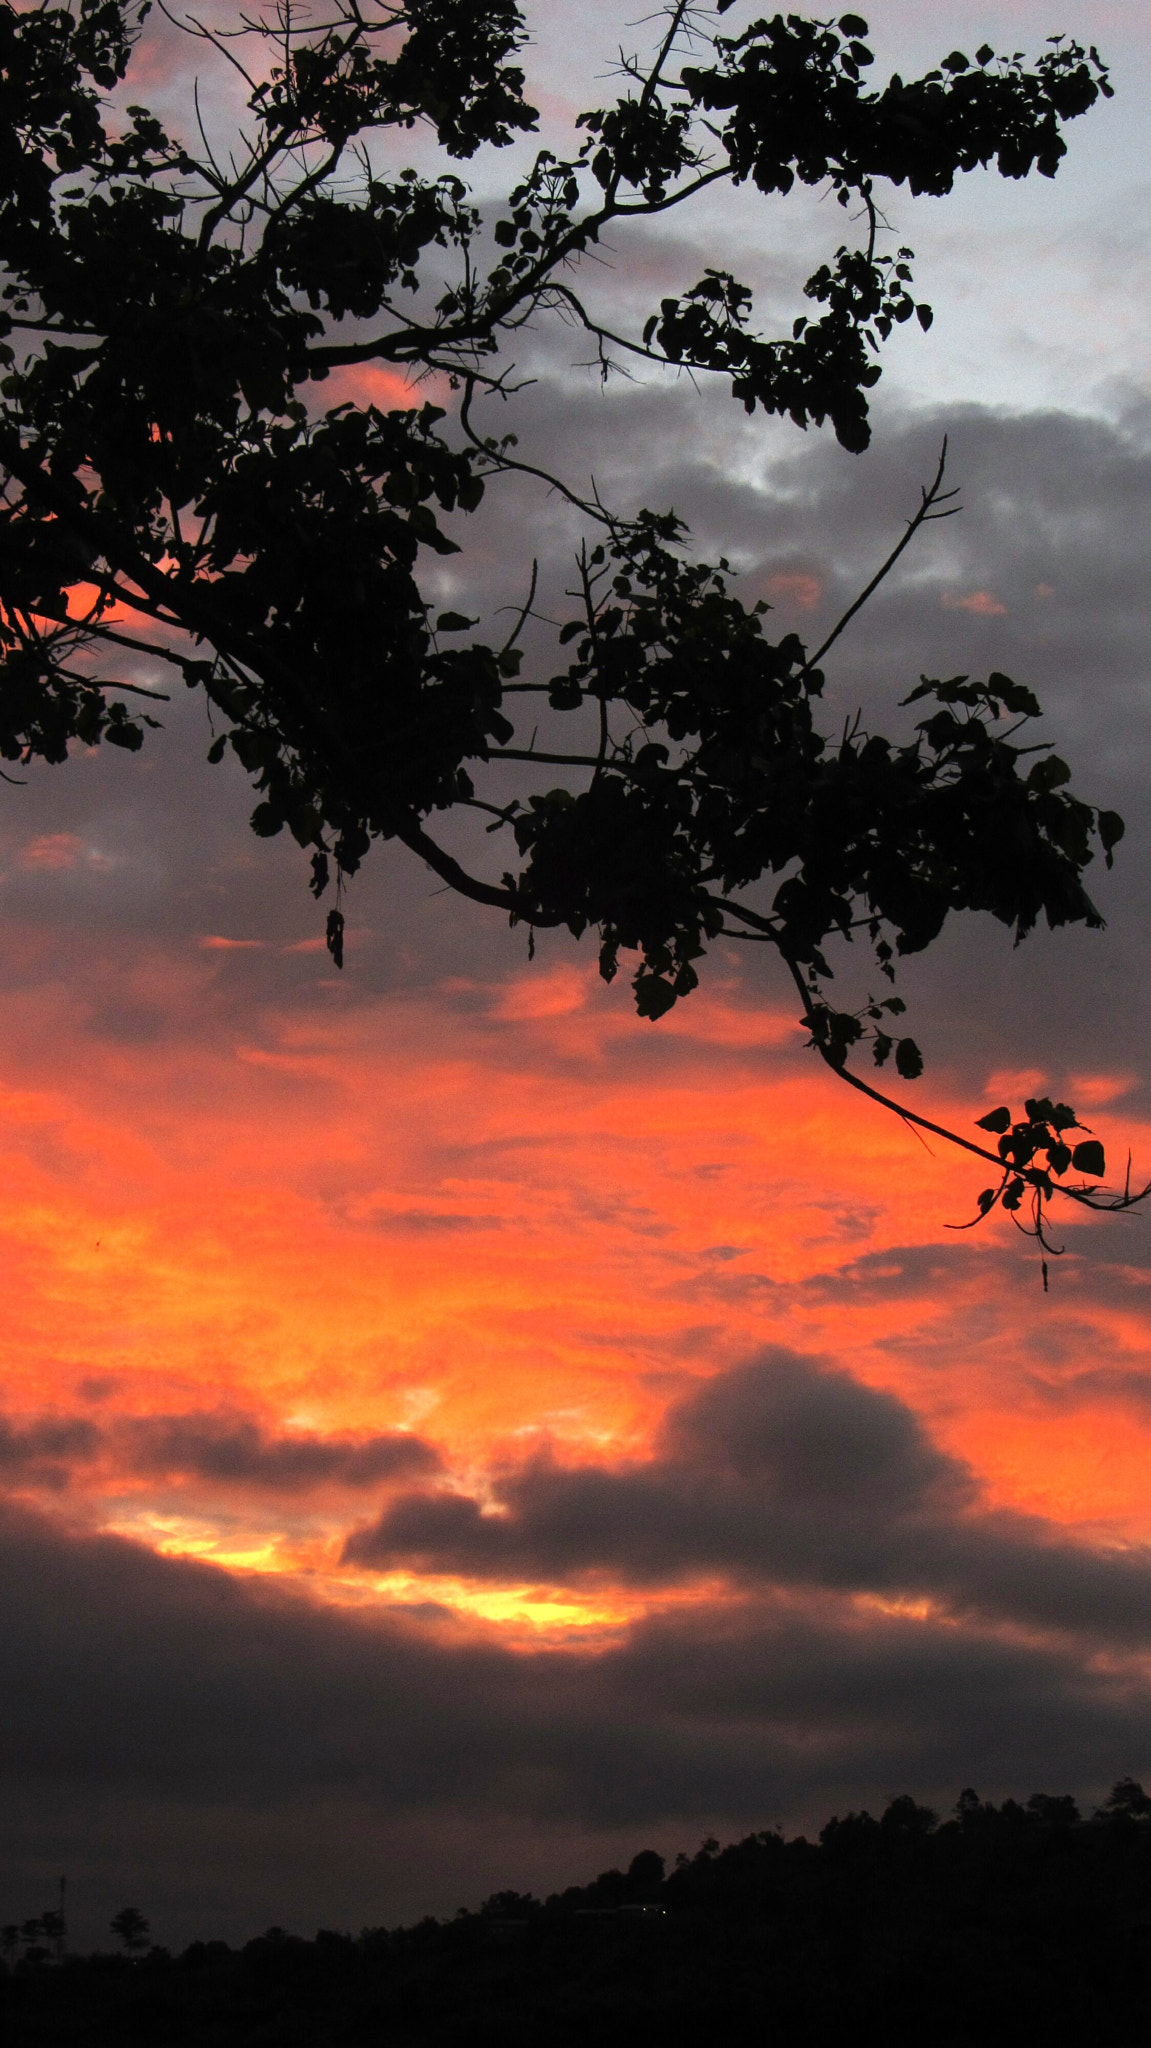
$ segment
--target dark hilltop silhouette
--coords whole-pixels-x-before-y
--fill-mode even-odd
[[[995,1806],[967,1789],[946,1822],[908,1796],[895,1799],[877,1820],[865,1811],[830,1820],[816,1842],[765,1831],[723,1848],[712,1838],[669,1871],[654,1851],[543,1901],[507,1890],[448,1921],[300,1938],[275,1928],[237,1950],[220,1941],[196,1941],[179,1956],[145,1944],[149,1926],[139,1907],[124,1908],[112,1923],[118,1951],[81,1957],[35,1937],[36,1921],[7,1934],[0,2025],[8,2048],[144,2048],[438,2048],[610,2048],[623,2043],[902,2043],[967,2048],[989,2042],[1145,2045],[1151,2038],[1151,1799],[1133,1779],[1121,1779],[1102,1808],[1085,1820],[1071,1797],[1040,1794]]]

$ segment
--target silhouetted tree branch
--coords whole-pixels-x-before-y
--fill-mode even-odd
[[[158,694],[123,657],[173,666],[223,720],[208,759],[232,749],[256,785],[255,832],[289,831],[310,854],[313,893],[338,886],[327,941],[342,960],[340,890],[376,838],[399,839],[455,891],[529,926],[596,931],[605,978],[632,952],[637,1008],[655,1020],[695,988],[707,945],[723,933],[775,946],[799,990],[813,1045],[833,1071],[871,1099],[1003,1169],[979,1210],[1032,1201],[1032,1228],[1045,1246],[1043,1205],[1057,1191],[1088,1207],[1127,1207],[1142,1194],[1101,1195],[1102,1148],[1064,1145],[1074,1112],[1040,1102],[1000,1129],[997,1152],[916,1115],[848,1069],[860,1043],[910,1081],[923,1064],[894,995],[845,1013],[827,1000],[829,939],[866,935],[879,973],[932,944],[952,910],[984,909],[1023,937],[1036,922],[1101,924],[1082,877],[1098,848],[1109,863],[1123,823],[1070,794],[1063,762],[1014,738],[1040,706],[1010,678],[923,680],[905,701],[925,710],[910,739],[817,729],[822,660],[924,524],[955,510],[941,462],[897,546],[817,650],[765,637],[766,606],[740,603],[727,565],[695,562],[673,509],[624,514],[485,428],[477,413],[516,396],[515,337],[552,316],[591,336],[605,378],[627,358],[726,379],[743,408],[832,428],[846,449],[864,449],[880,348],[896,324],[932,316],[912,295],[911,251],[881,252],[880,185],[943,196],[972,168],[1053,175],[1065,151],[1062,127],[1111,90],[1096,52],[1056,38],[1036,60],[954,51],[922,78],[870,88],[866,22],[775,16],[727,37],[684,0],[665,8],[650,62],[622,52],[618,98],[581,114],[575,155],[540,149],[492,217],[481,214],[456,166],[537,130],[518,57],[528,31],[514,0],[336,0],[315,22],[281,5],[226,32],[180,23],[243,78],[249,124],[228,153],[188,147],[121,91],[148,7],[136,0],[0,7],[0,341],[6,366],[0,411],[0,758],[63,762],[73,740],[138,749],[153,718],[123,698]],[[659,218],[723,182],[783,195],[799,184],[831,191],[863,236],[816,269],[788,336],[759,333],[750,288],[718,267],[659,305],[635,333],[597,313],[580,279],[613,222]],[[478,621],[433,608],[426,575],[489,490],[519,475],[557,491],[593,530],[547,667],[520,646],[537,579],[502,645],[468,637]],[[332,370],[374,364],[447,382],[451,406],[318,405]],[[508,853],[492,873],[477,872],[439,843],[434,817],[471,809]],[[395,137],[418,126],[437,138],[441,169],[393,172]],[[504,795],[513,762],[523,794]]]

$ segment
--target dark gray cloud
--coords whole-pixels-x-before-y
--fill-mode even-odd
[[[565,1584],[600,1577],[646,1586],[678,1585],[719,1575],[741,1585],[929,1602],[938,1612],[1021,1629],[1063,1632],[1118,1646],[1151,1647],[1151,1550],[1094,1548],[1037,1517],[982,1507],[968,1469],[936,1448],[911,1410],[889,1393],[866,1388],[844,1373],[787,1352],[772,1352],[750,1365],[719,1375],[670,1408],[661,1443],[649,1459],[626,1467],[564,1466],[545,1453],[499,1475],[495,1508],[460,1493],[423,1489],[394,1496],[375,1523],[350,1535],[344,1552],[351,1563]]]
[[[270,1584],[155,1555],[118,1538],[81,1538],[11,1507],[0,1513],[0,1629],[6,1677],[0,1696],[0,1915],[11,1919],[46,1903],[36,1890],[65,1867],[89,1939],[128,1895],[150,1910],[164,1939],[249,1932],[269,1922],[363,1924],[453,1905],[502,1884],[567,1882],[651,1841],[670,1851],[710,1829],[818,1823],[834,1807],[907,1789],[945,1806],[968,1781],[990,1796],[1042,1786],[1095,1797],[1120,1771],[1144,1772],[1151,1758],[1146,1680],[1132,1667],[966,1620],[961,1626],[862,1608],[842,1595],[770,1591],[658,1613],[609,1647],[515,1651],[438,1619],[331,1609]],[[874,1486],[909,1502],[951,1488],[948,1470],[886,1409],[858,1424]],[[839,1484],[837,1459],[798,1393],[789,1406],[795,1454],[815,1483]],[[681,1426],[703,1433],[713,1453],[730,1423],[706,1406]]]
[[[100,1461],[119,1473],[211,1490],[222,1486],[292,1496],[326,1488],[362,1489],[435,1474],[443,1467],[439,1453],[421,1438],[401,1430],[366,1436],[268,1430],[243,1412],[226,1406],[212,1410],[118,1418],[100,1425],[87,1418],[48,1417],[16,1425],[0,1416],[0,1479],[18,1479],[22,1485],[64,1487],[75,1467]]]
[[[86,1418],[43,1418],[18,1426],[0,1416],[0,1484],[17,1477],[36,1486],[56,1491],[67,1485],[71,1470],[76,1463],[89,1461],[97,1452],[101,1441],[99,1430]]]
[[[361,1438],[296,1431],[273,1434],[244,1416],[223,1408],[215,1412],[153,1416],[123,1420],[112,1432],[112,1449],[130,1470],[140,1474],[239,1484],[245,1487],[290,1494],[332,1485],[357,1489],[385,1482],[439,1471],[442,1462],[436,1450],[421,1439],[405,1432],[390,1432]]]

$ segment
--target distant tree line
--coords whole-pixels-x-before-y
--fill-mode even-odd
[[[10,1971],[20,1963],[32,1969],[45,1963],[62,1963],[66,1956],[67,1926],[63,1903],[65,1881],[61,1879],[59,1907],[23,1921],[0,1925],[0,1956]],[[135,1906],[126,1906],[115,1914],[109,1924],[109,1930],[116,1938],[126,1956],[136,1956],[149,1946],[150,1923]]]
[[[832,1818],[815,1841],[762,1830],[724,1848],[712,1837],[668,1870],[656,1851],[544,1899],[506,1889],[450,1920],[302,1939],[276,1927],[237,1950],[222,1941],[196,1941],[178,1956],[144,1945],[146,1923],[135,1908],[116,1915],[120,1953],[66,1958],[59,1969],[25,1955],[2,1976],[4,2040],[13,2047],[120,2048],[126,2041],[166,2048],[410,2048],[526,2048],[724,2040],[908,2044],[958,2048],[1003,2040],[1131,2048],[1151,2038],[1151,1799],[1138,1782],[1124,1778],[1089,1820],[1066,1794],[993,1804],[966,1789],[947,1821],[903,1795],[876,1818],[864,1810]]]

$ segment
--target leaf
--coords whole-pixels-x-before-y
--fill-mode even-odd
[[[458,612],[448,611],[438,616],[436,628],[438,632],[452,633],[465,631],[479,623],[478,619],[468,617]]]
[[[108,742],[130,751],[138,751],[143,745],[143,733],[139,726],[124,722],[109,723],[105,731],[105,737]]]
[[[1077,1171],[1094,1178],[1101,1178],[1105,1172],[1105,1154],[1103,1145],[1097,1140],[1089,1139],[1076,1146],[1072,1155],[1072,1163]]]
[[[677,998],[675,989],[660,976],[641,970],[635,977],[633,983],[637,1010],[640,1016],[655,1022],[668,1012],[674,1005]]]
[[[265,801],[256,806],[251,815],[250,822],[251,828],[257,836],[270,837],[277,835],[282,829],[285,822],[283,815],[277,810],[271,802]]]
[[[902,1038],[897,1043],[895,1056],[897,1069],[901,1077],[907,1080],[917,1079],[923,1072],[923,1060],[922,1055],[915,1041],[910,1038]]]
[[[579,683],[566,676],[553,678],[548,687],[549,704],[556,710],[567,711],[578,709],[584,700]]]
[[[1009,712],[1016,716],[1037,717],[1041,714],[1041,705],[1030,690],[999,671],[992,671],[988,678],[988,690],[1001,700]]]
[[[997,1135],[1006,1133],[1011,1124],[1011,1111],[1005,1106],[1000,1106],[976,1121],[977,1127]]]
[[[341,911],[334,908],[328,912],[326,924],[326,945],[337,969],[343,970],[343,951],[345,920]]]
[[[1052,791],[1070,780],[1071,772],[1067,764],[1052,752],[1034,763],[1027,778],[1028,786],[1033,789],[1045,793]]]
[[[1123,838],[1125,831],[1124,819],[1116,812],[1105,809],[1097,814],[1097,830],[1104,849],[1106,866],[1110,868],[1113,864],[1112,852],[1115,845]]]
[[[917,320],[925,333],[932,326],[934,316],[931,306],[925,303],[918,303],[915,308]]]

